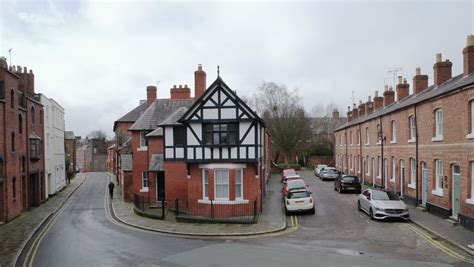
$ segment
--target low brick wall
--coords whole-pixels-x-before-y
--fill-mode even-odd
[[[316,165],[323,164],[330,166],[334,166],[334,157],[330,156],[312,156],[307,159],[307,164],[308,168],[314,168]]]

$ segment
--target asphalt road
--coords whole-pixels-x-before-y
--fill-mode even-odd
[[[42,241],[34,259],[33,266],[265,266],[432,266],[463,265],[434,248],[410,231],[404,223],[394,223],[372,222],[364,214],[357,212],[354,202],[356,196],[348,194],[340,195],[332,190],[332,182],[320,182],[309,175],[305,177],[314,193],[316,203],[316,215],[299,215],[300,229],[288,235],[231,241],[187,239],[137,231],[112,224],[105,216],[104,207],[104,192],[108,175],[95,173],[89,175],[88,179],[71,202],[55,221]]]

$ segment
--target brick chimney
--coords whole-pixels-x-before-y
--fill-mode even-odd
[[[378,95],[378,90],[375,91],[374,104],[374,110],[376,110],[382,107],[383,105],[383,97],[379,96]]]
[[[353,103],[352,118],[354,119],[358,118],[358,115],[359,113],[355,103]]]
[[[436,54],[436,62],[433,67],[434,71],[434,85],[439,85],[443,83],[452,78],[452,63],[447,59],[443,63],[442,59],[442,55],[443,54],[440,53]]]
[[[348,122],[351,122],[352,118],[352,112],[350,106],[346,107],[348,108],[347,115]]]
[[[365,103],[364,103],[361,101],[359,101],[358,112],[359,110],[359,117],[365,116],[366,112],[365,114],[366,111],[366,107]]]
[[[18,66],[17,64],[16,69],[14,65],[13,68],[13,72],[20,77],[18,85],[18,89],[26,95],[31,97],[35,95],[34,84],[34,75],[31,69],[29,70],[25,67],[22,68],[19,64]]]
[[[190,87],[189,89],[187,85],[184,85],[184,87],[181,85],[180,84],[177,88],[175,84],[170,90],[170,93],[171,99],[190,99]]]
[[[339,119],[339,113],[338,109],[333,109],[332,116],[333,119]]]
[[[198,68],[194,73],[195,81],[195,85],[194,90],[195,88],[195,94],[194,98],[196,99],[203,95],[206,89],[206,72],[203,71],[202,66],[201,64],[198,64]]]
[[[7,69],[8,69],[7,59],[5,57],[1,56],[0,59],[0,67]]]
[[[384,106],[387,106],[391,104],[395,101],[395,94],[392,88],[387,85],[385,86],[384,97]]]
[[[368,114],[372,112],[373,110],[374,103],[372,101],[371,96],[368,96],[368,100],[365,105],[366,110],[365,113],[366,114]]]
[[[416,69],[416,74],[413,78],[413,93],[416,94],[420,93],[428,87],[428,75],[421,75],[421,72],[419,67],[417,68]]]
[[[398,79],[398,83],[396,88],[397,92],[397,101],[401,101],[402,100],[409,96],[409,85],[406,80],[407,79],[402,79],[402,76],[399,76]]]
[[[155,86],[150,85],[149,87],[148,85],[146,89],[147,93],[147,107],[149,107],[157,98],[157,87]]]
[[[474,35],[468,35],[467,38],[467,44],[465,48],[463,49],[463,53],[464,75],[471,74],[474,70]]]

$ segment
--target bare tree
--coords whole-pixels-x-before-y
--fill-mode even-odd
[[[86,136],[90,139],[103,139],[107,140],[107,133],[106,135],[105,131],[101,130],[97,130],[93,131]]]
[[[285,162],[287,162],[287,155],[297,151],[308,131],[309,126],[309,122],[296,89],[290,92],[285,85],[279,85],[272,82],[264,82],[257,90],[249,102],[249,103],[264,120],[270,134],[272,142],[272,148],[276,154],[274,160],[278,161],[279,154],[283,152],[285,156]]]

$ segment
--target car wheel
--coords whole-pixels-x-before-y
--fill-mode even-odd
[[[287,216],[291,215],[289,211],[285,208],[285,213]]]
[[[343,191],[341,187],[340,186],[338,192],[341,194]]]
[[[357,190],[356,192],[357,194],[361,194],[361,190]]]
[[[315,207],[313,206],[314,207],[310,210],[310,214],[315,214]]]
[[[373,220],[374,220],[374,215],[372,209],[373,208],[370,208],[369,213],[370,219]]]
[[[337,189],[335,185],[334,187],[334,191],[337,191]]]
[[[362,211],[361,205],[359,200],[358,202],[358,206],[357,204],[358,208],[359,209],[357,210]]]

